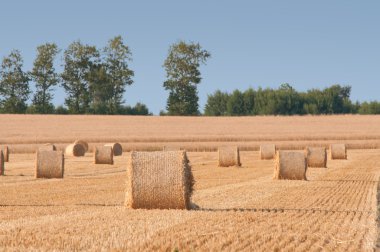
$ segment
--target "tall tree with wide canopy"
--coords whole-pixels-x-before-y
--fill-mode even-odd
[[[54,106],[51,102],[53,98],[52,89],[55,86],[59,83],[59,74],[55,70],[54,65],[54,61],[56,57],[59,52],[57,45],[53,43],[47,43],[37,47],[37,56],[34,62],[33,68],[30,74],[31,78],[35,83],[36,91],[33,98],[33,104],[35,112],[44,114],[48,113],[52,113],[54,110]]]
[[[23,60],[20,51],[14,49],[9,56],[3,58],[0,71],[0,108],[3,113],[25,113],[27,108],[27,104],[26,103],[29,97],[30,92],[29,85],[29,81],[30,79],[27,73],[22,70],[23,66]]]
[[[201,81],[201,74],[199,69],[201,64],[205,64],[207,60],[211,55],[210,53],[202,48],[199,43],[188,43],[181,41],[170,46],[168,55],[164,63],[164,67],[166,71],[167,79],[163,84],[164,88],[169,91],[169,96],[167,102],[167,110],[169,115],[199,115],[198,95],[197,86]]]

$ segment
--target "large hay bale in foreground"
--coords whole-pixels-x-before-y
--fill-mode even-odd
[[[35,178],[63,178],[64,174],[64,156],[62,151],[37,151],[36,156]]]
[[[3,146],[2,149],[4,157],[4,162],[9,162],[9,154],[10,154],[8,146]]]
[[[122,148],[121,144],[119,143],[107,143],[109,144],[105,144],[104,146],[108,146],[112,147],[114,157],[115,156],[121,156],[123,151]]]
[[[113,150],[111,146],[97,146],[99,147],[95,147],[94,154],[94,163],[97,164],[109,164],[113,165]]]
[[[164,146],[163,149],[163,151],[179,151],[182,149],[178,146]]]
[[[73,143],[75,144],[79,144],[83,146],[85,150],[85,152],[87,152],[89,148],[88,143],[86,141],[82,140],[77,140]]]
[[[218,164],[220,167],[239,166],[241,165],[240,161],[240,157],[239,148],[235,146],[228,146],[226,147],[219,147],[218,150]]]
[[[0,150],[0,176],[4,175],[5,169],[5,165],[4,154],[2,150]]]
[[[55,151],[57,150],[55,145],[53,144],[48,143],[46,144],[45,144],[39,147],[38,150],[39,151]]]
[[[307,163],[308,167],[317,167],[326,168],[327,160],[327,153],[326,148],[322,147],[307,147],[305,150],[305,155],[307,159]]]
[[[276,148],[275,144],[262,144],[264,145],[260,145],[260,159],[264,160],[273,159],[275,158],[276,152]]]
[[[275,166],[274,175],[274,179],[297,180],[306,180],[307,162],[304,153],[292,151],[279,151],[276,153]]]
[[[191,209],[191,197],[193,190],[194,181],[190,165],[185,151],[163,151],[161,152],[131,152],[127,169],[127,186],[125,204],[129,208],[160,209]]]
[[[77,157],[84,156],[85,154],[85,149],[83,145],[79,144],[71,144],[67,146],[65,150],[65,154],[69,156],[73,156]]]
[[[330,147],[330,155],[331,159],[347,159],[347,152],[345,144],[331,144]]]

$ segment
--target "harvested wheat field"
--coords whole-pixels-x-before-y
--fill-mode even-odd
[[[117,117],[103,121],[96,116],[83,116],[71,121],[52,116],[0,116],[5,129],[0,134],[1,144],[10,146],[10,162],[5,163],[5,176],[0,176],[0,251],[73,251],[77,250],[96,251],[327,251],[373,251],[376,247],[378,238],[377,221],[377,194],[380,171],[380,149],[366,149],[368,142],[380,142],[380,117],[335,116],[317,117],[295,117],[291,120],[285,117],[223,118],[195,118],[193,126],[186,126],[187,118],[146,118],[147,123],[143,123],[145,117]],[[113,156],[113,164],[95,164],[92,148],[100,143],[119,142],[123,144],[123,151],[140,146],[139,139],[145,139],[143,144],[162,147],[166,145],[187,146],[201,149],[205,146],[211,147],[208,152],[186,152],[195,182],[191,202],[198,206],[191,210],[130,209],[125,206],[127,173],[130,155]],[[327,146],[332,143],[345,143],[359,140],[357,147],[348,145],[346,160],[327,160],[327,168],[307,168],[306,180],[273,180],[275,160],[261,160],[259,150],[260,143],[271,141],[281,148],[281,143],[288,142],[304,153],[302,146]],[[76,139],[82,139],[89,142],[90,150],[82,157],[64,156],[64,179],[35,179],[35,147],[49,142],[57,146],[57,150],[62,150]],[[241,145],[250,149],[240,151],[240,167],[218,167],[218,146]],[[230,123],[236,135],[229,139],[222,133]],[[202,127],[202,120],[215,122],[219,120],[220,124],[210,123],[210,128]],[[35,124],[32,131],[27,131],[24,127],[29,124]],[[169,144],[170,129],[176,139]],[[95,118],[98,124],[89,124]],[[63,124],[59,130],[55,125]]]
[[[82,158],[68,157],[65,163],[65,179],[34,180],[34,154],[16,154],[12,159],[17,161],[8,164],[5,177],[0,177],[0,215],[1,219],[0,232],[0,249],[43,250],[109,250],[148,251],[157,250],[172,251],[177,248],[181,251],[206,250],[292,250],[307,251],[334,250],[369,251],[373,249],[377,240],[376,218],[377,203],[376,196],[380,167],[380,150],[353,150],[348,152],[349,159],[342,161],[329,161],[328,169],[308,168],[308,181],[298,181],[272,180],[273,172],[273,161],[260,161],[258,152],[241,152],[242,168],[217,168],[218,156],[215,152],[197,153],[188,153],[196,183],[192,201],[199,206],[199,210],[136,210],[124,208],[127,155],[115,157],[115,166],[95,165],[91,153]]]
[[[185,149],[191,151],[216,151],[221,146],[238,146],[240,150],[259,150],[260,145],[272,143],[279,149],[297,149],[301,150],[306,147],[321,146],[328,148],[330,144],[345,143],[348,149],[375,148],[380,148],[380,116],[341,115],[337,116],[291,116],[287,117],[273,116],[237,117],[169,117],[117,116],[55,115],[0,115],[0,124],[2,128],[0,135],[0,145],[8,145],[12,153],[33,153],[38,147],[48,143],[54,144],[59,150],[63,150],[68,145],[79,139],[89,142],[89,151],[93,152],[94,147],[114,142],[121,143],[123,151],[140,150],[162,150],[165,145],[177,149]]]

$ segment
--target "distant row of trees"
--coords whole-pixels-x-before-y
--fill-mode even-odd
[[[23,60],[21,54],[18,50],[13,50],[8,56],[3,58],[0,70],[0,113],[31,113],[48,114],[52,113],[67,114],[151,114],[144,104],[138,103],[133,107],[124,105],[123,95],[127,86],[133,83],[134,72],[129,68],[128,64],[131,59],[131,52],[120,35],[108,41],[107,47],[99,49],[94,46],[85,45],[78,41],[73,42],[64,52],[64,69],[62,73],[57,73],[54,66],[54,62],[60,51],[55,43],[47,43],[37,47],[37,55],[31,71],[23,71]],[[60,84],[66,92],[65,106],[55,107],[52,103],[54,88]],[[30,82],[35,84],[35,92],[31,95]],[[32,104],[26,103],[32,97]]]
[[[79,114],[118,114],[147,115],[151,114],[145,104],[139,103],[132,107],[126,105],[123,97],[126,91],[126,87],[133,84],[134,71],[130,69],[129,63],[132,59],[132,54],[129,48],[124,42],[121,36],[116,36],[110,40],[104,48],[99,48],[76,41],[70,44],[63,54],[63,73],[57,73],[53,63],[60,51],[55,43],[47,43],[37,47],[37,55],[31,71],[23,71],[23,60],[21,54],[18,50],[14,50],[7,56],[3,58],[0,70],[0,113]],[[277,89],[267,88],[249,89],[243,92],[236,90],[231,93],[223,92],[219,90],[208,96],[204,114],[210,116],[276,115],[331,114],[357,113],[364,114],[380,114],[380,102],[352,102],[350,98],[351,86],[333,85],[322,90],[318,89],[312,89],[305,92],[298,92],[290,84],[283,84]],[[200,115],[199,107],[198,86],[201,82],[200,66],[206,63],[211,54],[197,43],[180,41],[170,46],[167,57],[163,65],[166,72],[166,79],[163,83],[163,87],[169,92],[166,108],[160,115]],[[56,107],[52,103],[54,88],[58,85],[62,86],[66,94],[65,105]],[[35,92],[31,95],[30,86],[31,81],[35,86]],[[32,104],[26,103],[32,97]]]
[[[151,114],[144,104],[139,103],[132,107],[124,105],[123,97],[128,86],[133,84],[134,71],[130,69],[129,63],[132,59],[132,54],[129,48],[124,42],[120,35],[110,40],[106,46],[102,49],[76,41],[70,44],[63,54],[63,73],[57,73],[54,64],[56,58],[60,51],[55,43],[47,43],[37,47],[37,55],[31,71],[23,71],[23,61],[20,51],[14,50],[7,56],[3,58],[0,70],[0,113],[31,113],[48,114],[52,113],[71,114]],[[198,95],[197,86],[201,81],[200,65],[205,63],[210,54],[197,43],[187,43],[182,40],[170,46],[168,55],[163,65],[167,78],[162,85],[169,93],[166,110],[163,114],[170,115],[199,115]],[[52,104],[54,94],[54,88],[59,85],[63,88],[66,94],[65,105],[56,107]],[[31,93],[30,85],[32,81],[35,86],[35,93]],[[28,105],[28,102],[31,97],[32,103]]]
[[[324,89],[312,89],[305,92],[298,92],[290,85],[286,83],[281,85],[278,89],[266,88],[267,89],[259,88],[256,90],[251,88],[243,92],[236,90],[231,93],[223,92],[219,90],[209,96],[205,108],[205,115],[212,116],[233,116],[256,115],[295,115],[312,114],[316,115],[321,114],[345,114],[349,113],[354,114],[380,114],[380,103],[376,101],[372,102],[352,102],[350,98],[351,90],[350,86],[333,85]]]

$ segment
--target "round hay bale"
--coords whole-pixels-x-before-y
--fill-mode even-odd
[[[2,150],[0,150],[0,176],[3,176],[5,171],[5,165],[4,154]]]
[[[327,160],[327,153],[326,148],[322,147],[307,147],[305,151],[305,155],[307,159],[307,163],[308,167],[317,167],[326,168]]]
[[[88,143],[86,141],[82,140],[77,140],[73,143],[75,144],[79,144],[83,146],[85,150],[86,153],[89,149]]]
[[[331,144],[330,147],[330,155],[331,159],[347,159],[347,152],[345,144]]]
[[[276,148],[275,144],[262,144],[264,145],[260,145],[260,158],[261,160],[265,160],[274,159],[276,154]]]
[[[185,151],[136,152],[132,151],[130,155],[129,162],[127,169],[127,186],[125,202],[126,207],[136,209],[188,209],[192,208],[191,197],[193,190],[194,181],[190,165]]]
[[[110,144],[106,144],[103,146],[108,146],[112,147],[114,157],[115,156],[121,156],[123,151],[122,148],[121,144],[119,143],[108,143]]]
[[[37,151],[36,156],[35,178],[63,178],[64,174],[64,156],[62,151]]]
[[[85,154],[85,150],[83,145],[79,144],[71,144],[67,146],[65,150],[65,154],[69,156],[73,156],[77,157],[84,156]]]
[[[279,151],[276,153],[275,166],[274,175],[274,179],[297,180],[306,180],[307,163],[306,161],[305,154],[301,152],[289,151]]]
[[[4,162],[9,162],[9,154],[10,154],[8,146],[3,146],[2,150],[3,152],[4,158]]]
[[[182,149],[178,146],[164,146],[163,149],[163,151],[179,151]]]
[[[218,163],[219,167],[239,166],[241,166],[239,148],[235,146],[227,146],[225,147],[219,147],[218,150]]]
[[[113,165],[113,150],[111,146],[97,146],[99,147],[95,147],[94,154],[94,163],[97,164],[109,164]]]
[[[55,151],[57,150],[55,145],[53,144],[48,143],[43,145],[38,148],[39,151]]]

